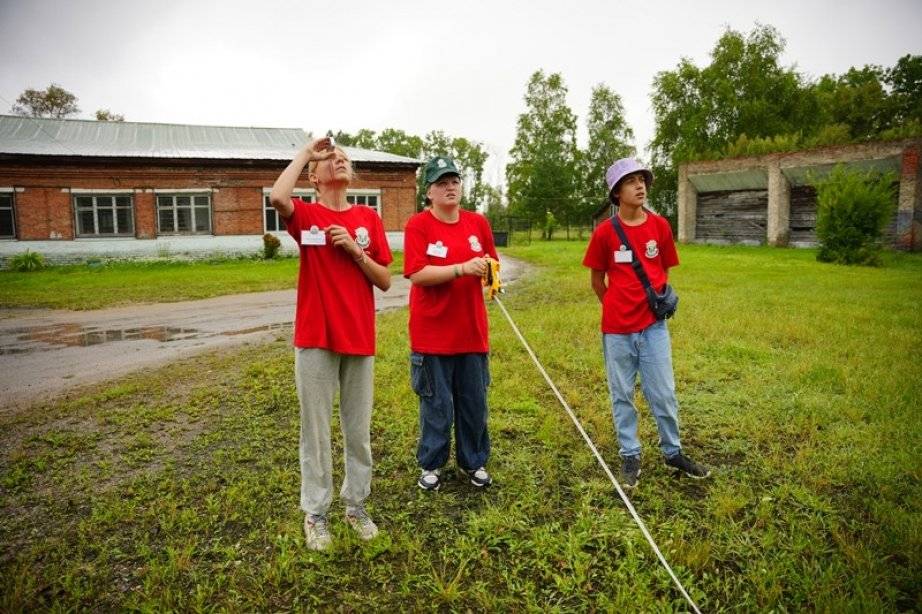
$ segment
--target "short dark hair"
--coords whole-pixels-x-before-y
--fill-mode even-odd
[[[649,190],[651,184],[646,173],[640,170],[628,174],[621,178],[612,188],[609,194],[609,199],[610,203],[616,206],[619,206],[617,193],[620,189],[622,182],[629,177],[636,174],[640,174],[643,176],[646,188]]]

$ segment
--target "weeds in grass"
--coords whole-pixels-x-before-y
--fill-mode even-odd
[[[493,381],[490,392],[493,487],[482,493],[447,473],[442,493],[422,493],[415,485],[416,403],[409,390],[405,311],[380,314],[372,438],[375,472],[368,508],[383,533],[366,545],[345,526],[339,501],[330,512],[335,546],[327,554],[304,548],[298,507],[297,408],[293,383],[293,356],[287,340],[190,358],[159,371],[141,373],[0,419],[0,610],[219,610],[544,611],[685,611],[685,604],[497,311],[490,306]],[[922,258],[890,254],[884,269],[848,270],[815,262],[813,252],[751,248],[684,247],[672,280],[683,297],[683,308],[671,325],[684,447],[716,470],[713,480],[703,483],[674,477],[661,466],[655,427],[643,402],[640,434],[644,447],[642,483],[631,498],[684,584],[705,611],[887,611],[920,609],[922,432],[916,413],[922,404],[919,356]],[[618,462],[598,333],[598,307],[579,262],[582,245],[558,242],[509,250],[537,265],[535,274],[511,287],[503,300],[607,460]]]

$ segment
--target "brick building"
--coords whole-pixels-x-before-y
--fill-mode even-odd
[[[918,155],[922,152],[922,139],[909,139],[901,141],[880,142],[835,146],[803,151],[769,154],[761,156],[680,164],[678,175],[678,239],[684,242],[769,244],[779,246],[811,246],[816,244],[816,191],[810,183],[840,164],[856,171],[894,171],[898,181],[896,213],[886,233],[889,243],[895,248],[916,251],[922,249],[922,166]]]
[[[0,115],[0,259],[30,249],[57,261],[81,260],[91,256],[151,256],[173,254],[251,253],[260,249],[264,232],[286,234],[268,200],[268,192],[280,172],[309,138],[301,129],[230,127],[26,118]],[[354,163],[357,178],[350,186],[348,199],[355,204],[373,207],[380,214],[392,248],[402,249],[402,229],[415,210],[417,160],[388,153],[343,147]],[[295,193],[308,200],[315,198],[305,174]],[[283,239],[283,247],[294,252],[295,242]]]

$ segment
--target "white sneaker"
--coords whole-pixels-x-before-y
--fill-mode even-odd
[[[441,485],[440,472],[439,468],[434,470],[423,470],[419,478],[417,483],[420,488],[430,491],[438,491]]]
[[[307,547],[312,550],[319,551],[327,549],[331,544],[331,537],[325,516],[305,514],[304,529]]]
[[[479,488],[483,488],[492,484],[492,479],[483,466],[475,470],[461,470],[467,475],[470,480],[471,484]]]
[[[346,516],[346,520],[351,527],[355,530],[361,539],[367,541],[373,539],[378,533],[378,529],[363,507],[347,508]]]

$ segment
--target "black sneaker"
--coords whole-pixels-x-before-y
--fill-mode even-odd
[[[429,491],[438,491],[441,485],[440,469],[436,469],[434,470],[423,470],[418,480],[417,484],[421,489]]]
[[[639,480],[639,476],[641,472],[640,465],[640,456],[627,456],[622,459],[621,485],[626,489],[634,489],[637,485]]]
[[[680,452],[670,458],[664,458],[665,465],[685,474],[690,477],[696,479],[703,479],[708,477],[712,474],[710,470],[696,463]]]
[[[479,488],[483,488],[492,484],[492,479],[483,466],[475,470],[470,470],[462,469],[462,470],[470,480],[471,484]]]

